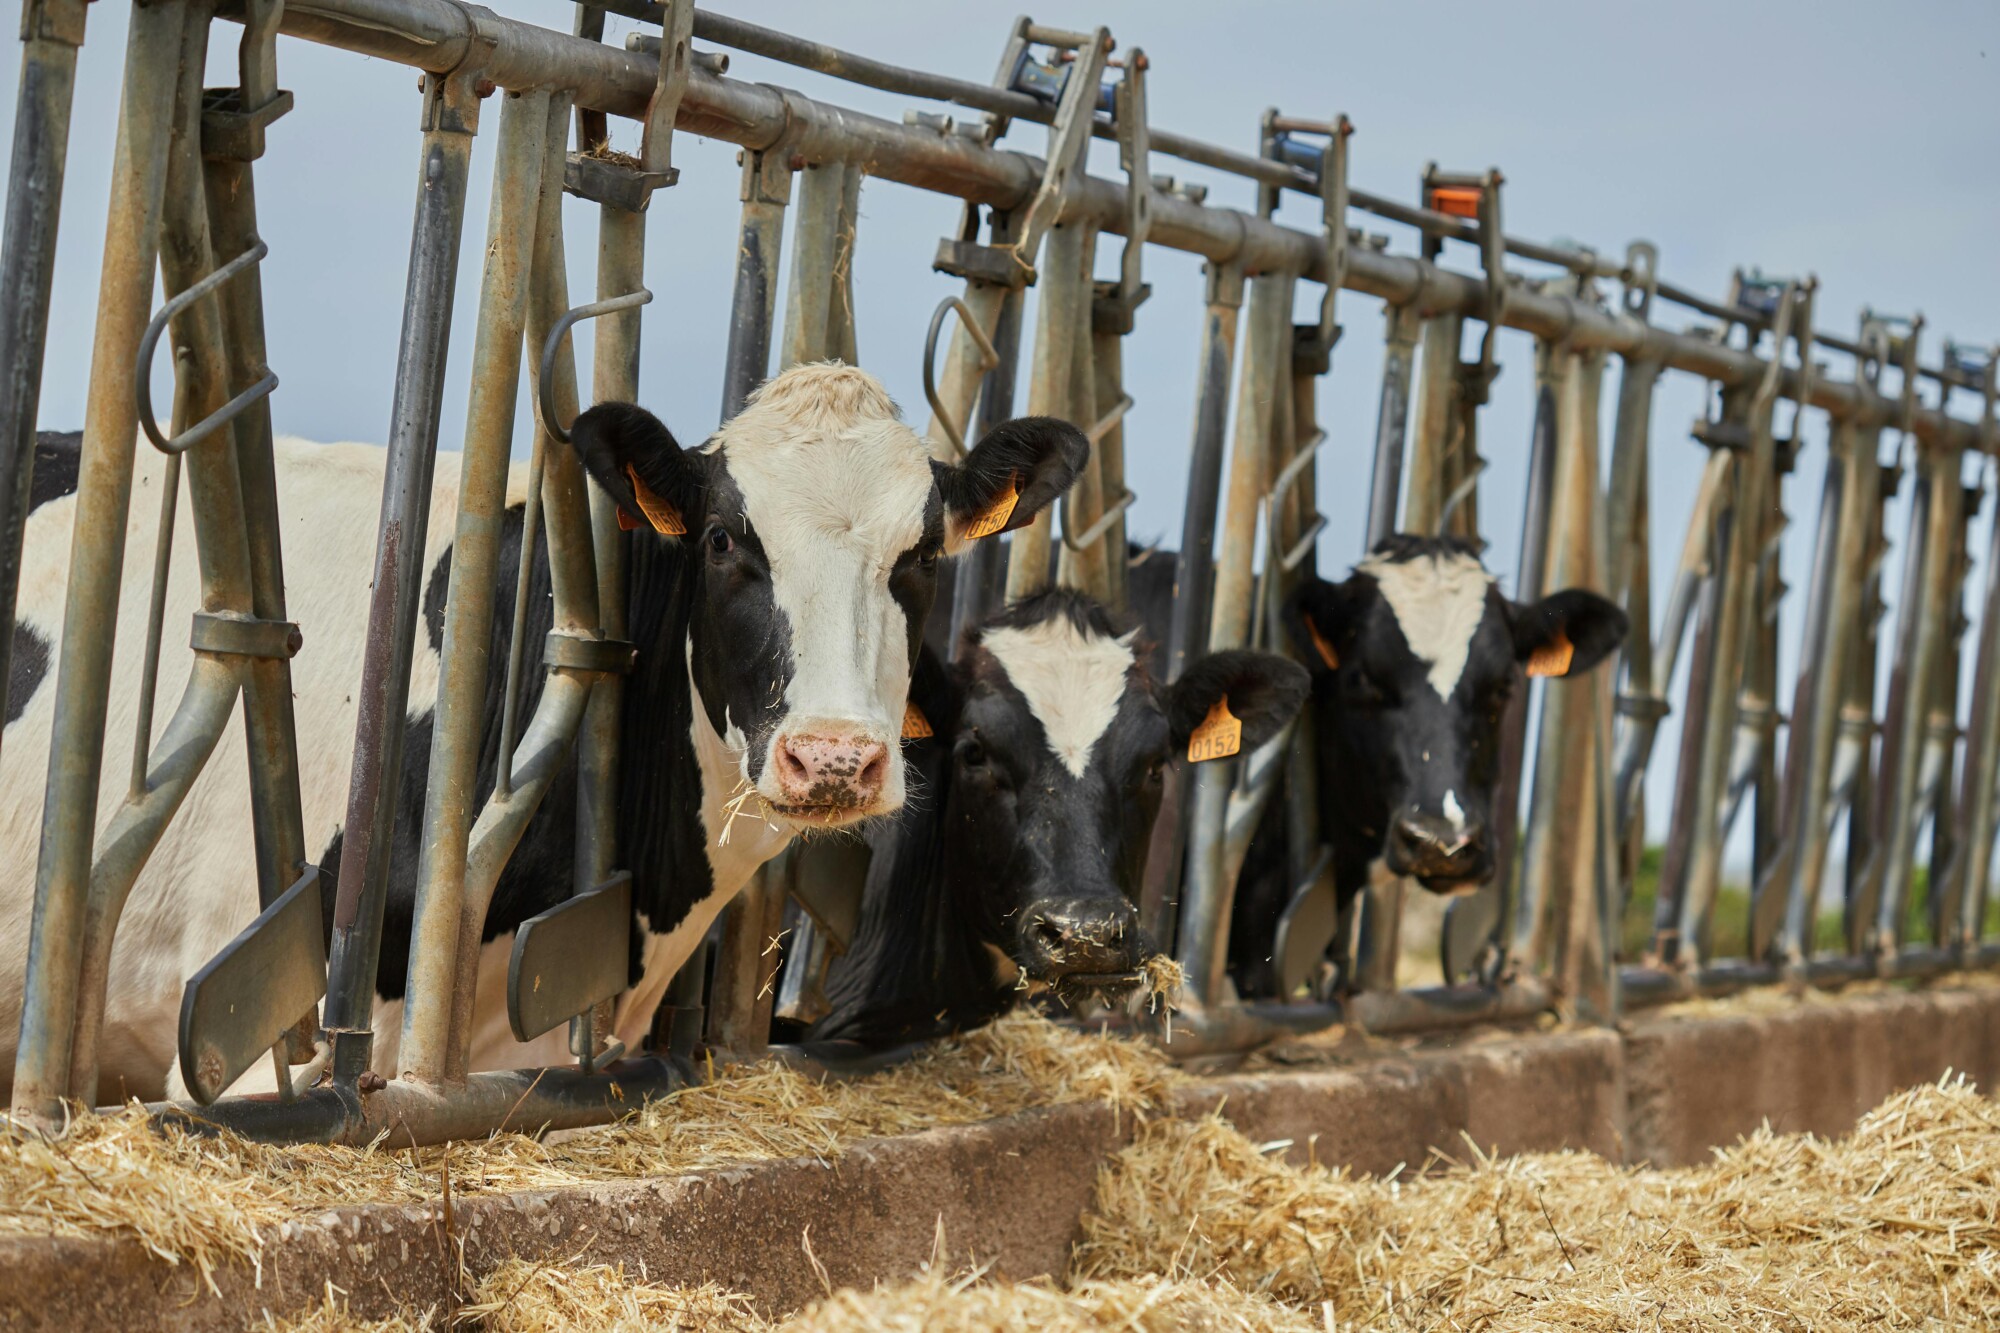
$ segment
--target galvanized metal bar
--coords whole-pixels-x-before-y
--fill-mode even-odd
[[[1611,858],[1613,847],[1608,756],[1611,721],[1612,672],[1545,681],[1527,826],[1522,852],[1521,896],[1533,926],[1527,952],[1530,959],[1546,960],[1560,992],[1572,998],[1582,1013],[1607,1022],[1616,1015],[1613,961],[1608,948]],[[1576,355],[1558,400],[1555,469],[1550,488],[1547,581],[1553,586],[1604,589],[1607,560],[1603,499],[1599,483],[1599,404],[1604,358],[1599,352]]]
[[[1873,947],[1878,957],[1890,955],[1903,943],[1904,913],[1922,810],[1918,801],[1922,755],[1945,629],[1945,595],[1949,583],[1962,494],[1959,455],[1933,446],[1920,450],[1918,487],[1905,546],[1906,577],[1898,604],[1899,631],[1885,714],[1883,743],[1877,771],[1877,811],[1884,835],[1870,879],[1877,910]]]
[[[269,909],[300,878],[306,855],[290,664],[286,657],[254,656],[242,661],[243,707],[260,905]],[[209,111],[204,118],[204,174],[213,249],[220,254],[243,253],[257,234],[257,214],[253,162],[262,150],[262,124],[280,97],[272,56],[279,3],[269,0],[246,32],[239,60],[241,79],[234,112]],[[233,422],[254,615],[261,621],[282,625],[288,619],[269,403],[259,400]],[[254,267],[216,296],[231,384],[255,381],[267,358],[260,269]],[[285,1060],[301,1065],[314,1058],[317,1010],[305,1012],[287,1036]],[[254,134],[217,136],[228,141],[209,144],[208,124],[227,129],[236,117],[259,126]]]
[[[1206,267],[1207,292],[1198,359],[1194,421],[1180,548],[1177,554],[1174,596],[1166,653],[1168,680],[1176,679],[1191,659],[1206,649],[1213,574],[1214,539],[1226,444],[1230,388],[1245,277],[1240,267],[1212,262]]]
[[[501,109],[451,555],[451,586],[445,604],[439,680],[422,828],[399,1059],[401,1076],[436,1083],[446,1070],[453,990],[478,982],[456,974],[466,859],[477,791],[477,769],[485,732],[489,658],[530,284],[530,270],[543,174],[550,100],[546,92],[506,96]]]
[[[1385,309],[1385,354],[1379,403],[1364,554],[1397,531],[1396,516],[1401,495],[1407,424],[1417,339],[1421,320],[1405,305],[1392,305]]]
[[[115,614],[122,577],[137,425],[132,379],[137,347],[149,315],[175,99],[188,5],[172,0],[132,9],[99,294],[49,764],[12,1100],[14,1114],[41,1121],[59,1117],[67,1095],[110,680]]]
[[[855,217],[846,206],[848,170],[842,163],[809,164],[798,175],[793,242],[794,250],[780,359],[780,370],[804,363],[840,358],[843,341],[837,330],[853,323],[852,303],[843,306],[842,268],[851,262]]]
[[[1458,437],[1459,355],[1464,316],[1448,312],[1423,322],[1420,338],[1421,356],[1418,364],[1414,422],[1407,449],[1405,497],[1400,531],[1427,535],[1437,531],[1451,485],[1447,480],[1447,459]]]
[[[387,449],[382,513],[358,697],[359,710],[334,911],[324,1025],[330,1035],[370,1030],[394,817],[402,767],[410,665],[423,582],[422,566],[452,305],[466,197],[467,171],[478,110],[474,71],[462,70],[425,79],[418,197]]]
[[[1996,493],[1982,564],[1984,583],[1967,734],[1959,805],[1966,823],[1957,854],[1956,887],[1962,913],[1957,925],[1959,944],[1968,948],[1981,942],[1991,883],[1991,866],[2000,788],[2000,493]],[[1996,388],[2000,388],[2000,349],[1989,355],[1985,377],[1985,411],[1988,423],[1995,421]]]
[[[1957,873],[1959,832],[1964,814],[1956,805],[1955,765],[1960,735],[1957,725],[1959,686],[1963,665],[1963,635],[1969,624],[1964,612],[1963,595],[1970,564],[1970,528],[1985,497],[1980,485],[1963,486],[1942,608],[1944,642],[1938,654],[1925,730],[1925,745],[1919,787],[1919,802],[1930,818],[1930,846],[1925,912],[1930,947],[1955,949],[1958,944],[1962,883]]]
[[[485,916],[501,874],[554,780],[569,761],[598,672],[558,660],[548,663],[540,698],[517,746],[502,755],[502,769],[512,784],[498,786],[476,818],[469,838],[457,954],[460,977],[476,975]],[[530,464],[529,497],[523,528],[523,563],[517,574],[515,634],[520,635],[526,615],[519,593],[531,576],[537,514],[545,521],[553,633],[596,639],[601,637],[589,494],[579,459],[538,424]],[[545,347],[570,306],[561,221],[564,128],[571,112],[567,98],[559,93],[550,99],[543,139],[544,161],[534,236],[527,327],[528,347]],[[469,1068],[474,987],[463,984],[454,992],[445,1079],[461,1081]],[[573,355],[560,351],[554,361],[554,401],[559,419],[573,420],[578,407]],[[540,393],[538,365],[531,397]]]
[[[103,1020],[114,939],[126,901],[153,848],[198,777],[235,706],[243,654],[212,654],[197,634],[197,662],[168,730],[172,743],[106,823],[91,870],[69,1078],[71,1097],[93,1105],[98,1093],[97,1043]],[[166,291],[193,292],[215,270],[203,179],[200,124],[208,27],[197,12],[183,30],[159,238],[159,258]],[[201,611],[212,616],[246,617],[251,609],[250,571],[233,437],[211,436],[186,451],[188,506],[195,530]],[[182,304],[171,323],[177,370],[177,426],[213,413],[231,390],[221,320],[212,302]],[[156,567],[156,587],[163,596],[165,564]],[[150,735],[137,738],[140,747],[150,749]]]
[[[1090,355],[1091,266],[1097,229],[1084,221],[1056,226],[1047,231],[1040,254],[1038,323],[1032,357],[1028,410],[1032,415],[1049,415],[1075,420],[1088,418],[1096,397]],[[1045,508],[1032,522],[1011,533],[1005,596],[1010,603],[1047,587],[1051,576],[1053,513]],[[1086,485],[1094,472],[1095,449],[1091,465],[1075,484]]]
[[[870,174],[1008,212],[1028,202],[1043,185],[1038,159],[823,104],[788,90],[727,79],[695,69],[676,117],[680,129],[759,149],[786,137],[808,161],[866,162]],[[322,0],[310,9],[287,7],[285,33],[431,70],[455,69],[476,41],[493,40],[487,75],[507,87],[567,87],[583,106],[633,118],[643,117],[653,95],[657,62],[489,13],[474,19],[453,0]],[[1676,333],[1639,323],[1575,297],[1517,289],[1509,294],[1504,323],[1542,337],[1566,337],[1579,349],[1598,348],[1644,357],[1729,385],[1752,383],[1762,375],[1763,359],[1700,334]],[[1156,196],[1151,242],[1216,258],[1241,260],[1249,271],[1284,268],[1316,282],[1324,275],[1325,239],[1247,215],[1164,194]],[[1400,304],[1421,298],[1427,314],[1450,308],[1477,315],[1489,300],[1486,281],[1401,257],[1352,246],[1344,287]],[[1104,230],[1122,234],[1127,201],[1124,184],[1076,173],[1067,182],[1062,217],[1094,219]],[[1811,404],[1841,415],[1870,410],[1871,400],[1853,384],[1817,376],[1810,385]],[[1968,447],[1978,435],[1976,425],[1923,408],[1912,423],[1921,438],[1944,437]],[[1795,368],[1780,375],[1779,393],[1789,397],[1803,379]],[[1172,153],[1172,137],[1154,131],[1154,148]],[[1355,190],[1354,205],[1372,208],[1379,202]],[[1558,263],[1574,264],[1579,256],[1550,249]],[[1668,284],[1660,283],[1660,295],[1678,299]]]
[[[0,260],[0,290],[9,294],[0,315],[0,704],[4,704],[10,675],[14,614],[30,492],[39,397],[78,53],[85,31],[86,0],[27,0],[22,14],[22,54]]]
[[[726,351],[721,421],[726,422],[741,410],[748,396],[770,374],[770,358],[785,213],[790,201],[792,172],[784,150],[746,150],[742,152],[741,217],[738,235],[731,318]],[[599,401],[608,401],[600,390]]]
[[[1025,301],[1022,288],[1005,289],[968,281],[968,304],[986,290],[995,309],[995,323],[991,334],[998,360],[977,384],[976,428],[982,436],[1013,416]],[[1006,572],[1003,562],[1003,548],[998,541],[981,540],[959,556],[954,574],[950,629],[953,654],[965,641],[967,630],[983,622],[997,607],[1004,595]]]

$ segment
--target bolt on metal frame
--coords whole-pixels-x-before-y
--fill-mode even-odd
[[[676,3],[581,5],[573,35],[502,18],[458,0],[276,0],[134,6],[79,490],[15,1100],[18,1114],[56,1119],[63,1099],[94,1096],[95,1045],[109,953],[121,904],[241,695],[249,732],[260,907],[257,921],[190,984],[181,1041],[191,1088],[211,1098],[272,1049],[281,1097],[203,1113],[263,1137],[367,1140],[392,1123],[415,1139],[602,1119],[688,1075],[676,1060],[624,1052],[609,1033],[614,989],[580,977],[532,1019],[542,1030],[569,1017],[575,1068],[542,1073],[468,1071],[470,1007],[485,905],[514,846],[563,762],[576,756],[581,796],[573,897],[523,930],[514,969],[629,924],[629,882],[616,868],[619,674],[629,662],[621,549],[611,504],[558,445],[578,406],[568,330],[598,318],[595,398],[636,394],[645,217],[679,128],[739,143],[743,200],[722,416],[780,362],[855,357],[853,247],[859,182],[867,174],[963,199],[965,220],[936,265],[965,283],[934,320],[926,356],[930,435],[941,454],[1012,413],[1026,286],[1041,287],[1029,409],[1064,414],[1094,449],[1076,494],[1018,534],[961,562],[953,636],[1053,577],[1115,603],[1125,600],[1122,340],[1145,293],[1149,243],[1203,254],[1209,265],[1167,676],[1204,650],[1251,644],[1285,652],[1278,611],[1325,528],[1313,505],[1318,381],[1334,352],[1341,289],[1389,306],[1366,546],[1397,527],[1479,539],[1477,414],[1503,325],[1537,339],[1534,427],[1517,598],[1576,583],[1621,599],[1635,622],[1619,669],[1547,683],[1531,747],[1525,690],[1505,718],[1498,812],[1530,793],[1517,875],[1510,818],[1494,886],[1446,918],[1445,986],[1398,990],[1398,893],[1372,894],[1357,925],[1333,921],[1328,860],[1313,826],[1308,720],[1255,753],[1198,768],[1169,794],[1141,903],[1188,971],[1196,1008],[1175,1049],[1228,1048],[1344,1020],[1385,1032],[1525,1016],[1555,1004],[1613,1019],[1624,1007],[1784,978],[1821,984],[2000,963],[2000,943],[1984,938],[2000,794],[2000,514],[1989,518],[1969,720],[1961,730],[1956,687],[1978,490],[1963,484],[1965,454],[1994,456],[1994,356],[1949,344],[1938,367],[1919,361],[1923,322],[1870,316],[1853,342],[1813,328],[1812,284],[1739,275],[1721,303],[1659,278],[1657,252],[1636,243],[1620,260],[1505,236],[1498,174],[1426,173],[1419,207],[1349,189],[1347,122],[1265,116],[1257,154],[1237,153],[1150,126],[1141,51],[1114,60],[1107,30],[1067,33],[1022,19],[990,85],[905,70]],[[418,198],[340,882],[305,864],[287,662],[300,632],[285,619],[251,165],[290,98],[275,87],[278,31],[417,67],[425,72]],[[373,993],[466,173],[483,95],[503,89],[399,1078],[370,1091]],[[84,36],[76,0],[31,0],[1,272],[0,579],[11,616],[76,47]],[[131,796],[99,834],[93,823],[136,435],[171,453],[155,567],[164,579],[183,470],[201,573],[194,676],[157,746],[148,704],[166,631],[156,585]],[[724,920],[706,1004],[709,1040],[760,1050],[772,1013],[770,942],[791,895],[805,905],[794,947],[814,965],[837,943],[857,874],[810,849],[774,861]],[[1298,966],[1327,952],[1348,993],[1241,1006],[1229,994],[1223,960],[1235,880],[1259,814],[1282,787],[1293,898],[1280,948]],[[1715,387],[1721,412],[1696,437],[1711,451],[1653,637],[1650,406],[1668,370]],[[512,636],[501,679],[503,752],[493,795],[474,807],[497,565],[523,341],[537,410]],[[1683,646],[1689,656],[1672,854],[1643,966],[1616,956],[1642,842],[1640,794]],[[1807,410],[1829,414],[1827,475],[1804,608],[1806,653],[1782,713],[1776,649],[1783,480],[1805,447]],[[925,111],[897,125],[726,74],[727,57],[693,50],[699,37],[879,87],[957,103],[983,114],[960,125]],[[1917,468],[1887,705],[1874,715],[1887,506],[1910,454]],[[1739,958],[1714,938],[1723,846],[1737,815],[1750,811],[1753,897]],[[571,309],[563,270],[563,188],[600,204],[597,301]],[[168,435],[144,410],[146,330],[155,264],[172,299],[157,319],[175,347],[176,396]],[[1253,213],[1210,206],[1201,190],[1150,174],[1155,152],[1231,172],[1258,184]],[[1845,820],[1844,947],[1822,955],[1813,928],[1837,827]],[[211,13],[244,23],[241,87],[203,97]],[[703,1023],[699,957],[674,985],[665,1046],[684,1057]],[[1609,356],[1622,365],[1609,479],[1598,477],[1597,403]],[[531,674],[528,581],[546,548],[552,623]],[[1418,228],[1417,257],[1348,228],[1349,207]],[[1918,835],[1931,823],[1927,940],[1908,939]],[[635,14],[662,27],[619,51],[602,44],[605,12]],[[1317,234],[1274,222],[1286,188],[1321,200]],[[603,152],[609,114],[641,120],[636,163]],[[781,330],[774,280],[787,209],[798,249]],[[1669,331],[1653,320],[1659,299],[1723,321],[1719,330]],[[1084,158],[1093,137],[1116,140],[1123,183],[1090,177]],[[999,148],[1012,121],[1050,127],[1041,157]],[[1294,328],[1299,282],[1321,284],[1320,319]],[[1443,269],[1447,240],[1478,247],[1477,276]],[[1116,280],[1094,280],[1095,248],[1125,238]],[[334,893],[331,962],[318,949],[318,894]],[[1542,283],[1506,271],[1508,256],[1558,270]],[[958,319],[940,373],[931,365],[948,308]],[[1812,359],[1823,348],[1854,358],[1841,380]],[[281,962],[277,984],[251,987],[252,963]],[[1462,359],[1467,319],[1483,325],[1477,360]],[[1949,411],[1957,391],[1977,395],[1976,420]],[[809,985],[778,1002],[809,1016]],[[1778,437],[1780,399],[1794,403],[1789,439]],[[1878,440],[1892,429],[1898,462],[1884,466]],[[1885,364],[1899,372],[1894,398],[1879,387]]]

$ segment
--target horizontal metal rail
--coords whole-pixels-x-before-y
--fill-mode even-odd
[[[479,47],[484,76],[511,90],[570,88],[579,107],[643,120],[657,81],[657,61],[444,0],[314,0],[286,7],[281,30],[290,35],[442,74],[458,68]],[[817,102],[794,91],[718,77],[695,69],[678,110],[677,128],[760,151],[781,143],[808,162],[866,162],[870,175],[1006,211],[1029,203],[1043,180],[1040,159]],[[1603,309],[1584,299],[1521,288],[1509,294],[1505,325],[1585,351],[1600,349],[1652,361],[1730,386],[1753,383],[1764,374],[1765,358],[1698,333],[1675,333]],[[1289,271],[1318,282],[1325,273],[1326,239],[1250,214],[1164,194],[1156,198],[1149,242],[1257,271]],[[1344,288],[1431,313],[1455,310],[1478,317],[1488,303],[1487,281],[1413,259],[1350,246]],[[1840,417],[1887,422],[1898,407],[1860,383],[1802,374],[1789,366],[1779,375],[1778,394],[1796,401],[1803,386],[1809,404]],[[1129,208],[1125,183],[1078,174],[1062,214],[1122,236]],[[1980,445],[1977,424],[1918,406],[1909,425],[1918,439],[1970,450]],[[1156,133],[1153,147],[1172,152]]]

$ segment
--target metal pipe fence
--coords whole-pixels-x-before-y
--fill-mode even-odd
[[[1739,275],[1718,302],[1661,281],[1650,245],[1617,258],[1510,237],[1500,227],[1501,175],[1428,172],[1416,206],[1349,188],[1347,119],[1263,118],[1255,154],[1205,144],[1149,125],[1143,51],[1120,52],[1111,35],[1015,22],[985,85],[887,64],[673,2],[579,4],[574,33],[509,20],[461,0],[159,0],[134,6],[103,264],[22,1022],[13,1083],[15,1115],[52,1122],[97,1089],[96,1048],[119,913],[241,699],[247,734],[260,915],[188,983],[178,1047],[190,1092],[204,1103],[271,1058],[276,1099],[226,1101],[200,1114],[255,1135],[365,1141],[392,1125],[418,1142],[512,1123],[578,1125],[691,1076],[685,1057],[702,1040],[749,1054],[763,1048],[774,1016],[808,1021],[819,1003],[817,972],[853,931],[861,867],[839,848],[808,844],[768,862],[671,987],[645,1054],[610,1036],[631,923],[618,826],[620,675],[632,664],[617,511],[561,445],[580,404],[569,331],[594,318],[598,402],[635,397],[651,204],[670,214],[673,135],[693,131],[742,147],[741,205],[721,415],[727,419],[773,366],[857,360],[853,256],[863,176],[960,199],[964,219],[933,265],[964,283],[932,319],[924,378],[941,456],[1014,411],[1029,289],[1038,289],[1026,402],[1085,427],[1092,458],[1072,493],[1005,548],[981,542],[951,585],[951,638],[1053,579],[1120,606],[1128,597],[1124,339],[1146,317],[1150,245],[1207,259],[1187,487],[1170,622],[1157,627],[1170,680],[1200,652],[1249,645],[1289,654],[1280,609],[1324,549],[1344,562],[1397,530],[1480,539],[1486,454],[1514,446],[1481,434],[1498,333],[1536,339],[1533,423],[1515,597],[1586,586],[1627,610],[1634,627],[1615,669],[1519,690],[1501,718],[1494,882],[1452,905],[1439,943],[1442,985],[1399,987],[1405,885],[1372,885],[1343,918],[1320,828],[1306,716],[1257,752],[1200,766],[1170,783],[1148,858],[1142,917],[1183,965],[1191,1011],[1173,1024],[1175,1052],[1231,1051],[1285,1033],[1355,1022],[1375,1032],[1454,1028],[1553,1008],[1598,1021],[1672,999],[1766,984],[1834,985],[2000,964],[1986,921],[2000,827],[2000,512],[1965,482],[1967,458],[1996,455],[1996,358],[1948,343],[1941,361],[1923,363],[1922,322],[1870,315],[1853,341],[1817,328],[1813,283]],[[278,32],[423,70],[418,192],[337,880],[306,864],[251,165],[290,100],[275,82]],[[421,835],[399,1079],[367,1075],[451,310],[474,136],[498,118],[449,592]],[[18,567],[81,7],[75,0],[30,0],[0,275],[0,591],[10,616]],[[468,1068],[486,908],[509,858],[558,775],[573,762],[578,782],[574,895],[521,931],[510,976],[510,1018],[524,1041],[567,1023],[576,1067],[533,1076]],[[135,450],[142,429],[172,455],[130,799],[95,819]],[[1321,379],[1341,349],[1335,301],[1344,290],[1388,307],[1365,533],[1339,533],[1316,511]],[[1253,831],[1274,800],[1285,812],[1287,902],[1273,950],[1288,999],[1239,1004],[1227,978],[1231,905]],[[1708,453],[1677,566],[1655,590],[1653,389],[1670,370],[1713,386],[1717,406],[1693,437]],[[194,670],[156,743],[150,710],[180,479],[193,522],[202,605],[192,634]],[[894,122],[731,78],[710,42],[978,114]],[[1646,946],[1633,956],[1619,943],[1641,877],[1648,775],[1672,780],[1672,819]],[[1780,580],[1795,469],[1825,430],[1824,480],[1802,603]],[[515,412],[525,363],[535,408],[518,568],[499,567]],[[599,204],[596,302],[572,308],[564,270],[565,191]],[[156,269],[177,388],[167,440],[149,417],[144,353]],[[1152,172],[1154,153],[1257,182],[1255,209],[1238,212]],[[1910,514],[1890,650],[1880,633],[1888,503],[1910,470]],[[241,23],[240,87],[200,88],[212,18]],[[1719,938],[1731,837],[1752,849],[1740,938]],[[474,799],[491,682],[502,700],[500,772],[490,797]],[[514,986],[527,958],[618,959],[571,967],[546,994]],[[539,541],[547,551],[549,626],[537,659],[528,612]],[[1358,209],[1420,230],[1418,254],[1349,227]],[[1281,190],[1317,197],[1316,233],[1274,221]],[[661,25],[620,51],[602,42],[606,11]],[[485,651],[512,574],[513,640],[501,662]],[[641,121],[635,158],[606,153],[608,116]],[[1802,626],[1800,666],[1780,691],[1780,625]],[[1598,448],[1607,371],[1617,370],[1609,473]],[[1122,180],[1087,171],[1093,138],[1116,142]],[[1679,332],[1655,322],[1661,301],[1720,321]],[[1002,146],[1014,121],[1047,126],[1039,154]],[[1671,767],[1657,760],[1660,722],[1679,712],[1682,745]],[[794,968],[776,988],[769,942],[790,927]],[[1446,240],[1476,245],[1480,273],[1446,270]],[[1981,550],[1977,616],[1964,614],[1970,551]],[[1295,325],[1300,284],[1320,289],[1317,321]],[[1839,931],[1824,939],[1821,901],[1838,883]],[[1099,252],[1120,237],[1117,278],[1098,282]],[[790,286],[778,304],[785,220],[792,215]],[[1826,349],[1854,361],[1843,379],[1813,359]],[[1555,268],[1536,279],[1504,268],[1509,256]]]

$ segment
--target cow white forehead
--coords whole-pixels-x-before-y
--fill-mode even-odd
[[[884,570],[922,538],[927,503],[934,485],[928,448],[904,422],[879,380],[856,368],[832,362],[798,366],[777,375],[752,395],[744,409],[713,437],[707,448],[721,452],[775,571],[778,565],[850,552]]]
[[[1413,655],[1428,664],[1428,681],[1441,699],[1449,699],[1465,669],[1473,640],[1485,613],[1487,593],[1495,580],[1473,555],[1450,551],[1398,559],[1378,555],[1361,562],[1356,569],[1372,577],[1389,605]]]
[[[1067,615],[1058,614],[1032,626],[992,628],[981,635],[980,644],[995,658],[1042,726],[1048,746],[1074,776],[1081,777],[1087,770],[1092,747],[1114,720],[1135,658],[1132,642],[1136,632],[1113,638],[1081,632]]]

